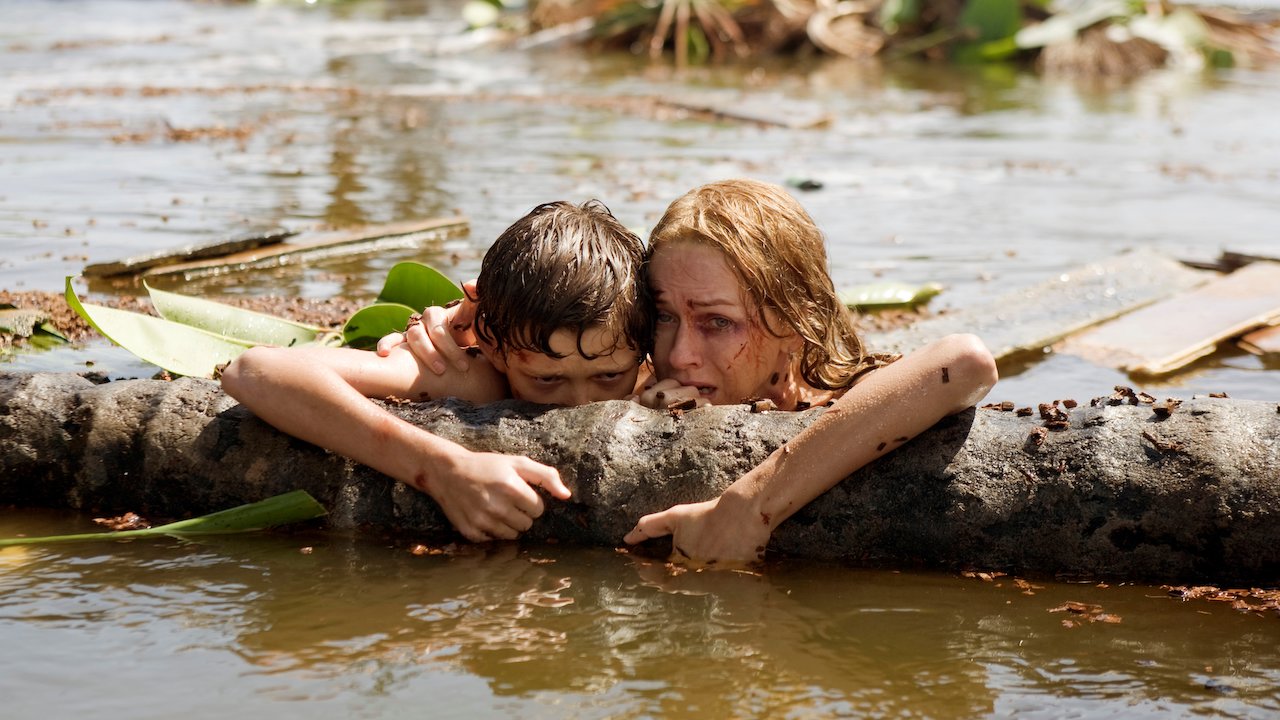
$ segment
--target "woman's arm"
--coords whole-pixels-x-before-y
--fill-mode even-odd
[[[447,395],[484,403],[507,396],[500,374],[487,375],[479,370],[440,377],[423,371],[410,353],[402,348],[382,358],[366,351],[332,348],[258,348],[248,350],[222,373],[223,390],[277,429],[365,464],[434,497],[452,524],[469,540],[509,539],[528,529],[543,510],[542,501],[529,485],[542,487],[558,498],[570,497],[556,470],[523,457],[473,452],[401,420],[366,398],[394,396],[416,400]]]
[[[729,487],[720,497],[706,502],[678,506],[643,517],[623,541],[632,543],[671,534],[676,552],[697,563],[720,562],[749,562],[761,558],[774,528],[806,504],[864,465],[887,453],[947,416],[977,403],[998,380],[993,356],[975,335],[951,335],[874,372],[851,389],[810,426]]]

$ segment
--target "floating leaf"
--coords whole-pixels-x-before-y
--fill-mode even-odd
[[[253,311],[234,307],[221,303],[151,288],[144,284],[156,309],[164,319],[256,345],[271,345],[285,347],[315,343],[336,345],[339,335],[324,329]]]
[[[153,537],[235,533],[252,531],[312,519],[327,514],[325,508],[304,490],[297,490],[260,501],[199,517],[145,529],[56,536],[0,539],[0,547],[22,545]]]
[[[375,348],[379,339],[390,333],[403,331],[411,315],[416,311],[413,307],[397,303],[378,303],[360,309],[348,319],[342,330],[344,344],[353,348],[369,350]]]
[[[235,359],[253,344],[160,318],[92,304],[81,303],[74,291],[72,284],[73,277],[67,276],[65,298],[70,307],[106,338],[142,359],[175,374],[196,377],[212,378],[217,366]]]
[[[857,286],[841,291],[838,295],[844,304],[854,310],[871,310],[910,307],[924,303],[941,292],[942,286],[936,283],[927,283],[923,285],[915,285],[893,282],[883,282]]]
[[[454,300],[464,298],[462,290],[454,283],[436,269],[424,264],[410,261],[399,263],[392,267],[377,298],[377,303],[398,303],[418,310],[430,306],[444,305]]]

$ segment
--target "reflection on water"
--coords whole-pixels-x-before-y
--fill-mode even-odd
[[[425,708],[545,717],[730,717],[859,715],[961,717],[1040,711],[1052,717],[1207,713],[1250,718],[1280,710],[1280,618],[1245,615],[1219,603],[1175,601],[1160,588],[1038,582],[1025,589],[1005,577],[991,582],[940,574],[876,572],[794,561],[776,563],[762,573],[674,572],[663,563],[603,549],[462,547],[443,555],[414,556],[401,544],[304,534],[34,548],[0,556],[0,630],[25,650],[0,676],[0,691],[21,698],[15,717],[66,716],[119,702],[121,689],[146,690],[148,704],[188,708],[194,678],[208,695],[233,694],[247,708],[304,706],[323,717],[428,703]],[[1049,611],[1068,600],[1098,604],[1122,622],[1063,625],[1064,614]],[[66,529],[66,517],[0,515],[0,535]],[[86,681],[62,683],[65,668],[94,667]]]

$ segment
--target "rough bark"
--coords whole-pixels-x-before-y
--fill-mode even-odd
[[[1002,570],[1155,580],[1266,584],[1280,583],[1280,409],[1273,403],[1204,399],[1187,401],[1164,420],[1143,404],[1071,409],[1068,429],[1041,431],[1043,420],[985,408],[956,415],[844,481],[779,527],[769,548],[779,553],[884,565],[968,566]],[[373,471],[277,432],[240,408],[210,381],[122,381],[96,385],[77,375],[0,374],[0,503],[186,517],[302,487],[330,508],[329,525],[339,529],[383,529],[422,541],[450,538],[448,523],[430,498]],[[823,412],[753,414],[744,406],[710,408],[673,415],[618,401],[571,409],[548,409],[511,402],[476,408],[453,402],[388,407],[391,412],[472,448],[528,455],[559,468],[575,495],[570,502],[551,501],[529,538],[614,545],[641,515],[678,503],[710,498]]]

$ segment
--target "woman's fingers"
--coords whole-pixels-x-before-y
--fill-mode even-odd
[[[405,338],[404,333],[394,332],[383,337],[378,341],[376,351],[378,356],[385,357],[389,355],[391,350],[405,342]]]
[[[459,346],[450,332],[449,327],[452,322],[450,311],[460,307],[453,308],[431,307],[423,310],[421,323],[407,329],[405,336],[411,350],[417,358],[438,375],[443,375],[450,365],[464,372],[470,368],[470,359],[463,348]]]
[[[677,380],[667,379],[656,383],[642,392],[638,397],[638,401],[647,407],[658,409],[665,409],[675,404],[693,400],[697,407],[708,405],[709,401],[702,397],[698,388],[691,386],[683,386]]]
[[[678,506],[664,511],[643,516],[636,525],[622,540],[628,544],[636,544],[649,539],[671,535],[674,531],[673,519]]]

